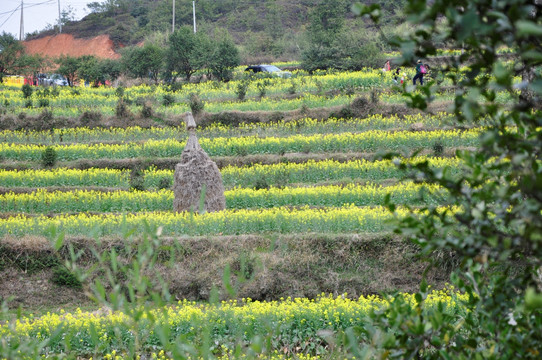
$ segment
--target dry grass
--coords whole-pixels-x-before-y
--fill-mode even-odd
[[[287,296],[312,298],[323,292],[337,295],[346,292],[353,297],[397,290],[412,291],[417,288],[424,268],[423,263],[415,259],[416,248],[397,237],[387,234],[368,235],[356,234],[325,236],[316,234],[276,235],[262,236],[252,235],[186,238],[169,237],[161,239],[160,262],[148,274],[157,285],[156,273],[160,275],[169,286],[171,294],[179,299],[208,300],[213,287],[218,288],[222,298],[228,297],[222,282],[225,267],[229,266],[232,272],[231,281],[239,298],[248,297],[259,300],[271,300]],[[51,264],[47,263],[30,271],[24,268],[24,262],[6,259],[45,259],[55,256],[46,239],[38,237],[27,237],[20,239],[6,237],[0,240],[0,295],[3,299],[13,295],[18,298],[17,304],[28,306],[41,306],[52,305],[66,301],[80,301],[81,294],[59,288],[50,283]],[[129,263],[135,254],[126,252],[123,241],[118,238],[103,238],[98,246],[94,239],[82,237],[67,238],[66,243],[84,252],[77,265],[89,269],[95,262],[89,249],[95,246],[100,254],[115,248],[119,254],[121,263]],[[430,282],[436,286],[442,285],[447,275],[443,270],[431,273]],[[58,254],[61,262],[69,257],[68,246],[63,246]],[[170,247],[175,249],[175,260],[170,262]],[[91,278],[103,276],[99,273],[94,273]],[[41,263],[34,260],[34,266]],[[40,295],[35,291],[37,285]]]

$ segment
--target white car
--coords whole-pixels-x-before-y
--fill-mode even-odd
[[[68,82],[66,78],[59,74],[54,74],[50,76],[49,81],[50,85],[65,86],[69,85],[68,84]]]
[[[288,71],[284,71],[277,67],[273,65],[261,64],[263,65],[253,65],[249,66],[244,70],[248,72],[259,73],[266,73],[283,78],[289,78],[293,75]]]

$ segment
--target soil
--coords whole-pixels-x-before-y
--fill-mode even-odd
[[[77,57],[85,55],[93,55],[99,58],[108,59],[119,59],[120,55],[115,51],[113,42],[108,35],[101,35],[91,38],[86,39],[80,38],[75,38],[70,34],[58,34],[60,35],[48,36],[38,39],[26,41],[24,43],[27,53],[31,55],[37,54],[53,58],[63,55],[68,55],[73,57]]]

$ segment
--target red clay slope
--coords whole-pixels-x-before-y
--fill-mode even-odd
[[[69,34],[58,34],[60,35],[48,36],[38,39],[23,42],[28,54],[39,54],[43,56],[47,56],[53,58],[59,57],[61,55],[67,55],[77,57],[84,55],[93,55],[99,58],[114,59],[120,58],[120,55],[113,48],[113,42],[108,35],[100,35],[90,39],[75,38]]]

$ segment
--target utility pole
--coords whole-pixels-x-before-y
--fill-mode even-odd
[[[23,14],[24,2],[25,1],[21,0],[21,13],[20,26],[20,30],[19,39],[20,41],[24,40],[24,16]]]
[[[59,33],[62,33],[62,22],[61,15],[60,4],[60,0],[58,0],[58,5],[59,21]]]
[[[172,33],[174,32],[175,28],[175,2],[177,1],[173,0],[173,4],[172,17]]]
[[[196,33],[196,22],[195,5],[195,1],[191,1],[193,2],[193,23],[194,33]]]

